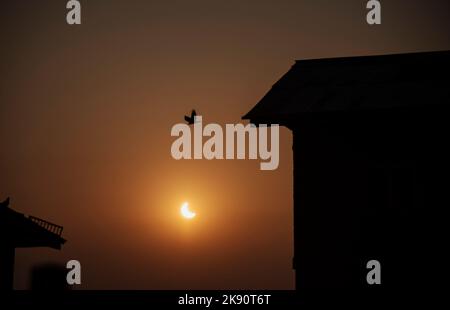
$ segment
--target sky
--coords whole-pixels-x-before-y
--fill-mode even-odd
[[[60,252],[48,248],[18,249],[16,253],[15,289],[29,288],[29,274],[32,267],[49,261],[64,264],[72,258],[81,262],[83,283],[76,289],[294,289],[294,273],[292,266],[293,244],[292,137],[288,129],[280,128],[280,164],[276,171],[260,171],[259,160],[174,160],[171,155],[171,128],[195,107],[205,123],[234,124],[255,105],[277,80],[299,59],[386,54],[450,49],[450,3],[445,0],[414,1],[408,0],[382,1],[382,25],[370,26],[366,23],[366,0],[335,1],[317,0],[251,0],[204,1],[96,0],[82,1],[82,24],[74,27],[66,24],[66,1],[37,0],[2,0],[0,12],[0,139],[2,146],[0,157],[0,200],[11,196],[11,207],[17,211],[39,217],[64,226],[63,237],[68,240]],[[187,221],[180,217],[179,208],[185,200],[197,214],[195,220]]]

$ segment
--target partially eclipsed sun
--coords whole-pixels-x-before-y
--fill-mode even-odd
[[[188,202],[184,202],[181,207],[180,210],[181,215],[185,218],[188,219],[193,219],[196,215],[196,213],[189,210],[189,206]]]

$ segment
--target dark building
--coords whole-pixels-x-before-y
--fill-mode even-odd
[[[68,270],[64,265],[50,263],[34,266],[31,272],[31,290],[42,291],[67,291],[71,289],[70,285],[67,282],[66,278]]]
[[[389,286],[432,286],[442,274],[445,263],[443,254],[449,245],[444,229],[447,225],[445,213],[446,202],[444,181],[448,176],[443,172],[448,160],[448,148],[450,89],[450,51],[310,60],[299,60],[272,88],[249,113],[242,117],[256,124],[280,124],[293,131],[294,173],[294,265],[297,289],[320,287],[366,287],[367,261],[374,259],[381,263],[381,284]]]
[[[61,237],[63,227],[59,226],[38,218],[30,216],[26,216],[9,208],[9,199],[0,204],[0,290],[13,290],[15,250],[17,248],[44,247],[49,247],[55,249],[61,249],[66,240]]]

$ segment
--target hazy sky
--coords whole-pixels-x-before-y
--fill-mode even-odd
[[[171,142],[170,129],[195,107],[206,123],[237,123],[290,67],[298,59],[440,50],[450,49],[450,2],[446,0],[382,0],[382,26],[369,26],[366,22],[366,0],[338,1],[325,0],[259,1],[204,1],[96,0],[82,1],[82,26],[67,26],[65,19],[65,1],[38,0],[2,0],[0,12],[0,139],[2,146],[0,157],[0,200],[11,195],[11,207],[18,211],[40,217],[64,226],[63,236],[68,240],[62,251],[47,249],[19,249],[16,256],[16,288],[27,288],[30,267],[53,260],[64,264],[71,259],[80,260],[82,267],[82,289],[241,289],[292,289],[294,284],[292,261],[292,170],[291,137],[287,128],[281,130],[280,165],[276,171],[260,171],[258,161],[175,161],[170,154]],[[199,216],[192,222],[186,222],[177,214],[182,201],[189,201]]]

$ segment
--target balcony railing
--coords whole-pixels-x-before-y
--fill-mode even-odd
[[[55,234],[59,236],[61,236],[63,229],[63,227],[52,223],[42,219],[32,216],[28,216],[29,219],[33,222],[42,227]]]

